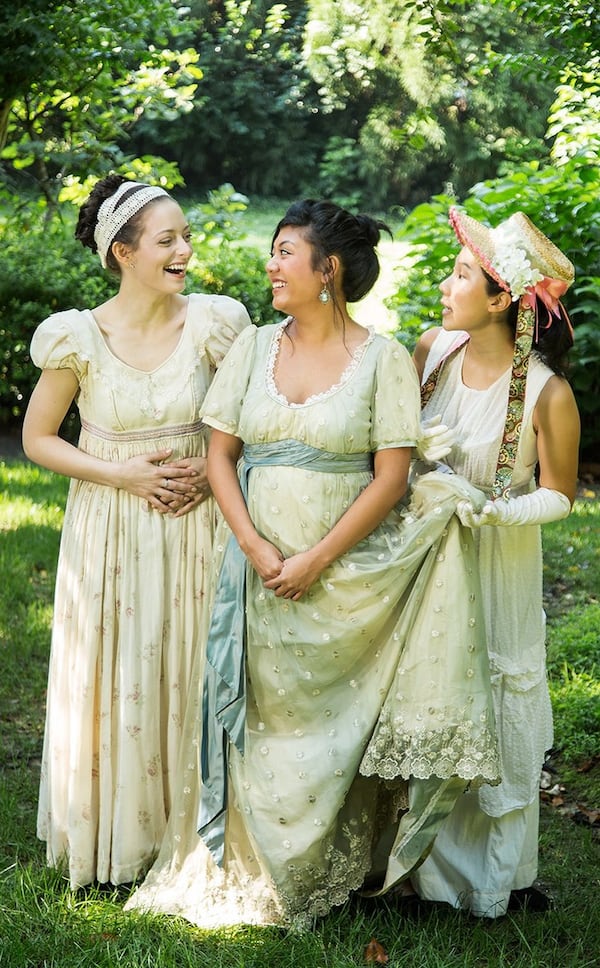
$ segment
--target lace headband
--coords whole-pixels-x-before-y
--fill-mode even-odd
[[[94,237],[102,266],[106,268],[106,259],[112,241],[124,225],[149,202],[158,197],[165,196],[169,197],[167,192],[161,187],[144,185],[130,195],[117,207],[119,200],[129,191],[142,184],[125,180],[113,194],[103,202],[99,209]]]

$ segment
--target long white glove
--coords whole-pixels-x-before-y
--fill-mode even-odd
[[[471,528],[477,528],[483,525],[499,525],[504,526],[538,524],[546,523],[567,517],[571,509],[570,501],[565,495],[557,490],[541,487],[531,493],[512,498],[487,502],[479,514],[468,501],[460,501],[457,506],[457,514],[462,524]]]
[[[416,444],[416,453],[419,458],[430,463],[434,463],[443,459],[450,451],[456,441],[456,434],[454,430],[441,423],[441,415],[437,415],[421,422],[421,434]]]

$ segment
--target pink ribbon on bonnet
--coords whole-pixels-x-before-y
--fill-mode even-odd
[[[566,311],[558,298],[568,290],[568,284],[562,280],[545,276],[541,281],[530,287],[522,298],[522,305],[529,308],[536,313],[536,343],[538,336],[537,332],[539,321],[536,309],[536,295],[542,301],[547,310],[547,320],[544,325],[544,329],[549,328],[553,321],[553,316],[559,317],[561,308],[562,313],[569,327],[572,338],[573,334],[573,327]]]

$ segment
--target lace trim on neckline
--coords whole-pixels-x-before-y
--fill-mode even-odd
[[[335,394],[349,382],[360,364],[368,347],[372,342],[375,336],[375,331],[371,326],[367,327],[368,337],[353,350],[350,361],[337,382],[324,391],[311,395],[301,403],[290,402],[278,388],[275,381],[275,368],[282,338],[286,327],[290,323],[291,316],[279,325],[272,337],[266,367],[266,385],[269,395],[282,405],[294,409],[302,408],[324,400]]]

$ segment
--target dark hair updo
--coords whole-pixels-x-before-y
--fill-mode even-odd
[[[392,238],[392,232],[384,222],[364,214],[354,215],[331,201],[323,200],[303,199],[292,204],[278,224],[273,235],[272,246],[283,226],[292,226],[306,229],[306,237],[313,250],[312,264],[314,269],[322,270],[329,256],[336,255],[342,263],[342,290],[347,302],[354,303],[363,298],[373,286],[379,276],[380,266],[375,249],[380,239],[381,231],[387,231]]]
[[[130,182],[132,186],[131,192],[127,191],[117,204],[117,209],[122,202],[136,192],[148,186],[117,174],[111,174],[99,180],[94,187],[88,198],[81,206],[75,231],[75,237],[82,245],[91,249],[93,253],[97,253],[98,249],[94,236],[97,224],[99,210],[104,201],[112,196],[123,182]],[[112,252],[112,242],[121,242],[135,249],[142,233],[144,216],[146,209],[146,204],[142,209],[135,213],[115,235],[111,241],[106,257],[106,265],[113,273],[120,274],[120,267]],[[147,204],[152,204],[152,198]]]
[[[567,355],[573,344],[573,338],[570,325],[564,309],[560,303],[556,313],[547,309],[541,299],[536,294],[535,321],[532,348],[546,365],[556,374],[565,377],[568,371],[568,364]],[[514,300],[508,310],[507,320],[515,336],[520,300]],[[487,293],[492,296],[505,291],[486,271],[482,269],[486,283]],[[547,319],[549,312],[551,321],[549,326],[542,321]]]

